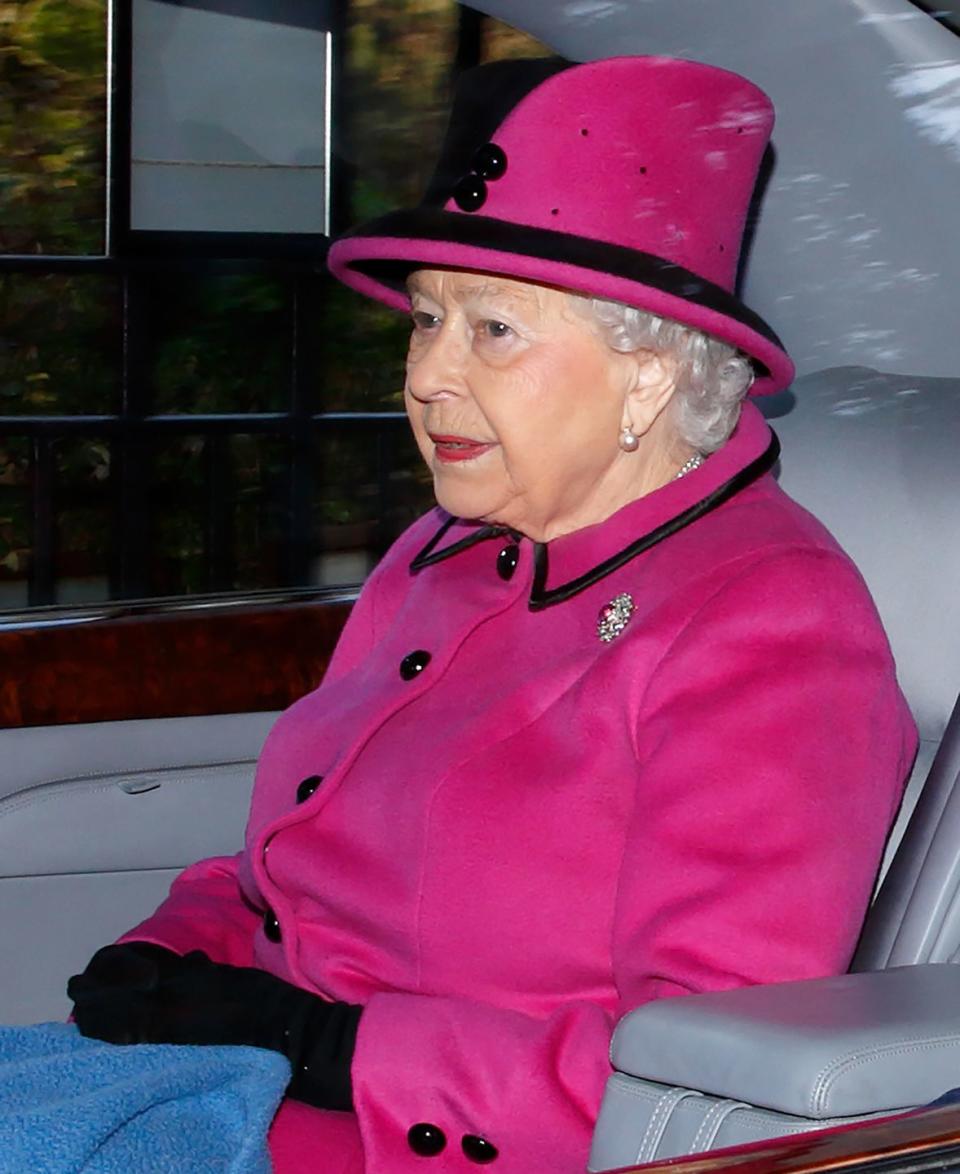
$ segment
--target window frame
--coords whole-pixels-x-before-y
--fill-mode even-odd
[[[406,415],[399,411],[313,411],[310,404],[318,367],[305,343],[321,311],[324,294],[334,281],[323,270],[329,238],[296,234],[154,233],[130,231],[132,0],[107,0],[107,92],[105,252],[101,255],[0,254],[0,275],[103,275],[119,280],[121,309],[119,409],[114,413],[77,415],[0,415],[0,437],[29,442],[32,551],[27,588],[27,611],[57,607],[54,446],[66,437],[107,437],[111,446],[110,515],[116,539],[111,548],[107,610],[113,601],[150,599],[145,519],[149,515],[147,463],[138,457],[157,439],[189,433],[204,437],[204,520],[203,591],[195,598],[231,591],[226,447],[232,436],[252,433],[278,438],[288,447],[281,494],[284,503],[279,590],[299,595],[310,586],[310,563],[322,552],[320,539],[308,540],[310,511],[316,476],[314,450],[320,434],[360,432],[377,451],[378,519],[371,555],[379,558],[391,541],[383,522],[390,496],[387,474],[391,447],[406,429]],[[144,291],[153,276],[172,273],[193,277],[256,273],[289,283],[291,289],[290,380],[284,411],[160,414],[150,412],[147,361],[150,328]],[[330,0],[332,53],[329,117],[332,126],[345,117],[342,73],[349,0]],[[461,6],[452,69],[455,74],[480,62],[485,15]],[[350,191],[347,169],[331,164],[329,218],[334,235],[349,222]],[[22,608],[0,610],[0,619],[22,622]],[[234,598],[256,597],[257,592],[236,592]],[[87,608],[58,605],[61,613]]]

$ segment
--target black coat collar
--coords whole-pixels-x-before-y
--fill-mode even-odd
[[[730,499],[771,469],[779,458],[780,446],[776,435],[771,431],[768,445],[763,452],[698,501],[631,542],[616,553],[559,586],[548,589],[546,585],[549,567],[549,543],[534,543],[534,574],[528,605],[531,611],[537,611],[565,601],[599,581],[645,551],[689,525]],[[481,525],[463,538],[448,546],[437,549],[443,538],[458,519],[449,517],[410,563],[411,572],[416,573],[491,538],[509,535],[513,541],[520,541],[523,536],[503,526]]]

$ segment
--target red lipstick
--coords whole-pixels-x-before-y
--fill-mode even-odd
[[[470,438],[456,435],[443,435],[429,433],[430,438],[434,445],[437,459],[443,462],[457,462],[473,460],[495,446],[491,443],[481,442]]]

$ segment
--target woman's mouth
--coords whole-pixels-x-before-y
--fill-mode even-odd
[[[494,447],[493,443],[482,442],[461,436],[429,434],[430,438],[434,445],[437,459],[443,462],[459,462],[472,460]]]

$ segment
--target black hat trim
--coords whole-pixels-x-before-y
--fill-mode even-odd
[[[409,566],[412,574],[426,567],[443,560],[482,541],[498,536],[509,535],[513,542],[518,543],[524,537],[522,533],[510,527],[498,524],[482,524],[472,533],[439,551],[435,551],[435,548],[453,524],[460,519],[452,515],[441,526],[427,544],[414,558]]]
[[[762,318],[721,287],[680,266],[651,254],[603,241],[481,216],[443,211],[422,207],[389,213],[338,238],[388,238],[454,242],[458,244],[555,261],[618,277],[657,289],[735,320],[782,350],[784,344]],[[414,260],[392,259],[352,260],[349,267],[401,291],[408,274],[424,263]]]
[[[554,589],[546,590],[545,585],[548,573],[548,543],[536,543],[534,553],[534,574],[528,606],[531,611],[537,611],[565,601],[587,588],[647,550],[686,527],[730,499],[772,468],[780,455],[780,443],[775,433],[771,433],[771,440],[765,452],[701,500],[632,543],[622,550],[583,574]]]
[[[538,611],[565,601],[596,583],[631,560],[723,504],[773,468],[780,455],[780,445],[777,435],[771,431],[770,443],[762,454],[698,502],[639,538],[620,551],[579,576],[549,591],[545,586],[548,573],[548,543],[534,543],[534,575],[528,603],[529,610]],[[522,535],[508,527],[495,524],[480,525],[473,533],[440,550],[435,549],[457,519],[449,516],[413,559],[409,567],[412,574],[493,537],[508,533],[518,542]]]

